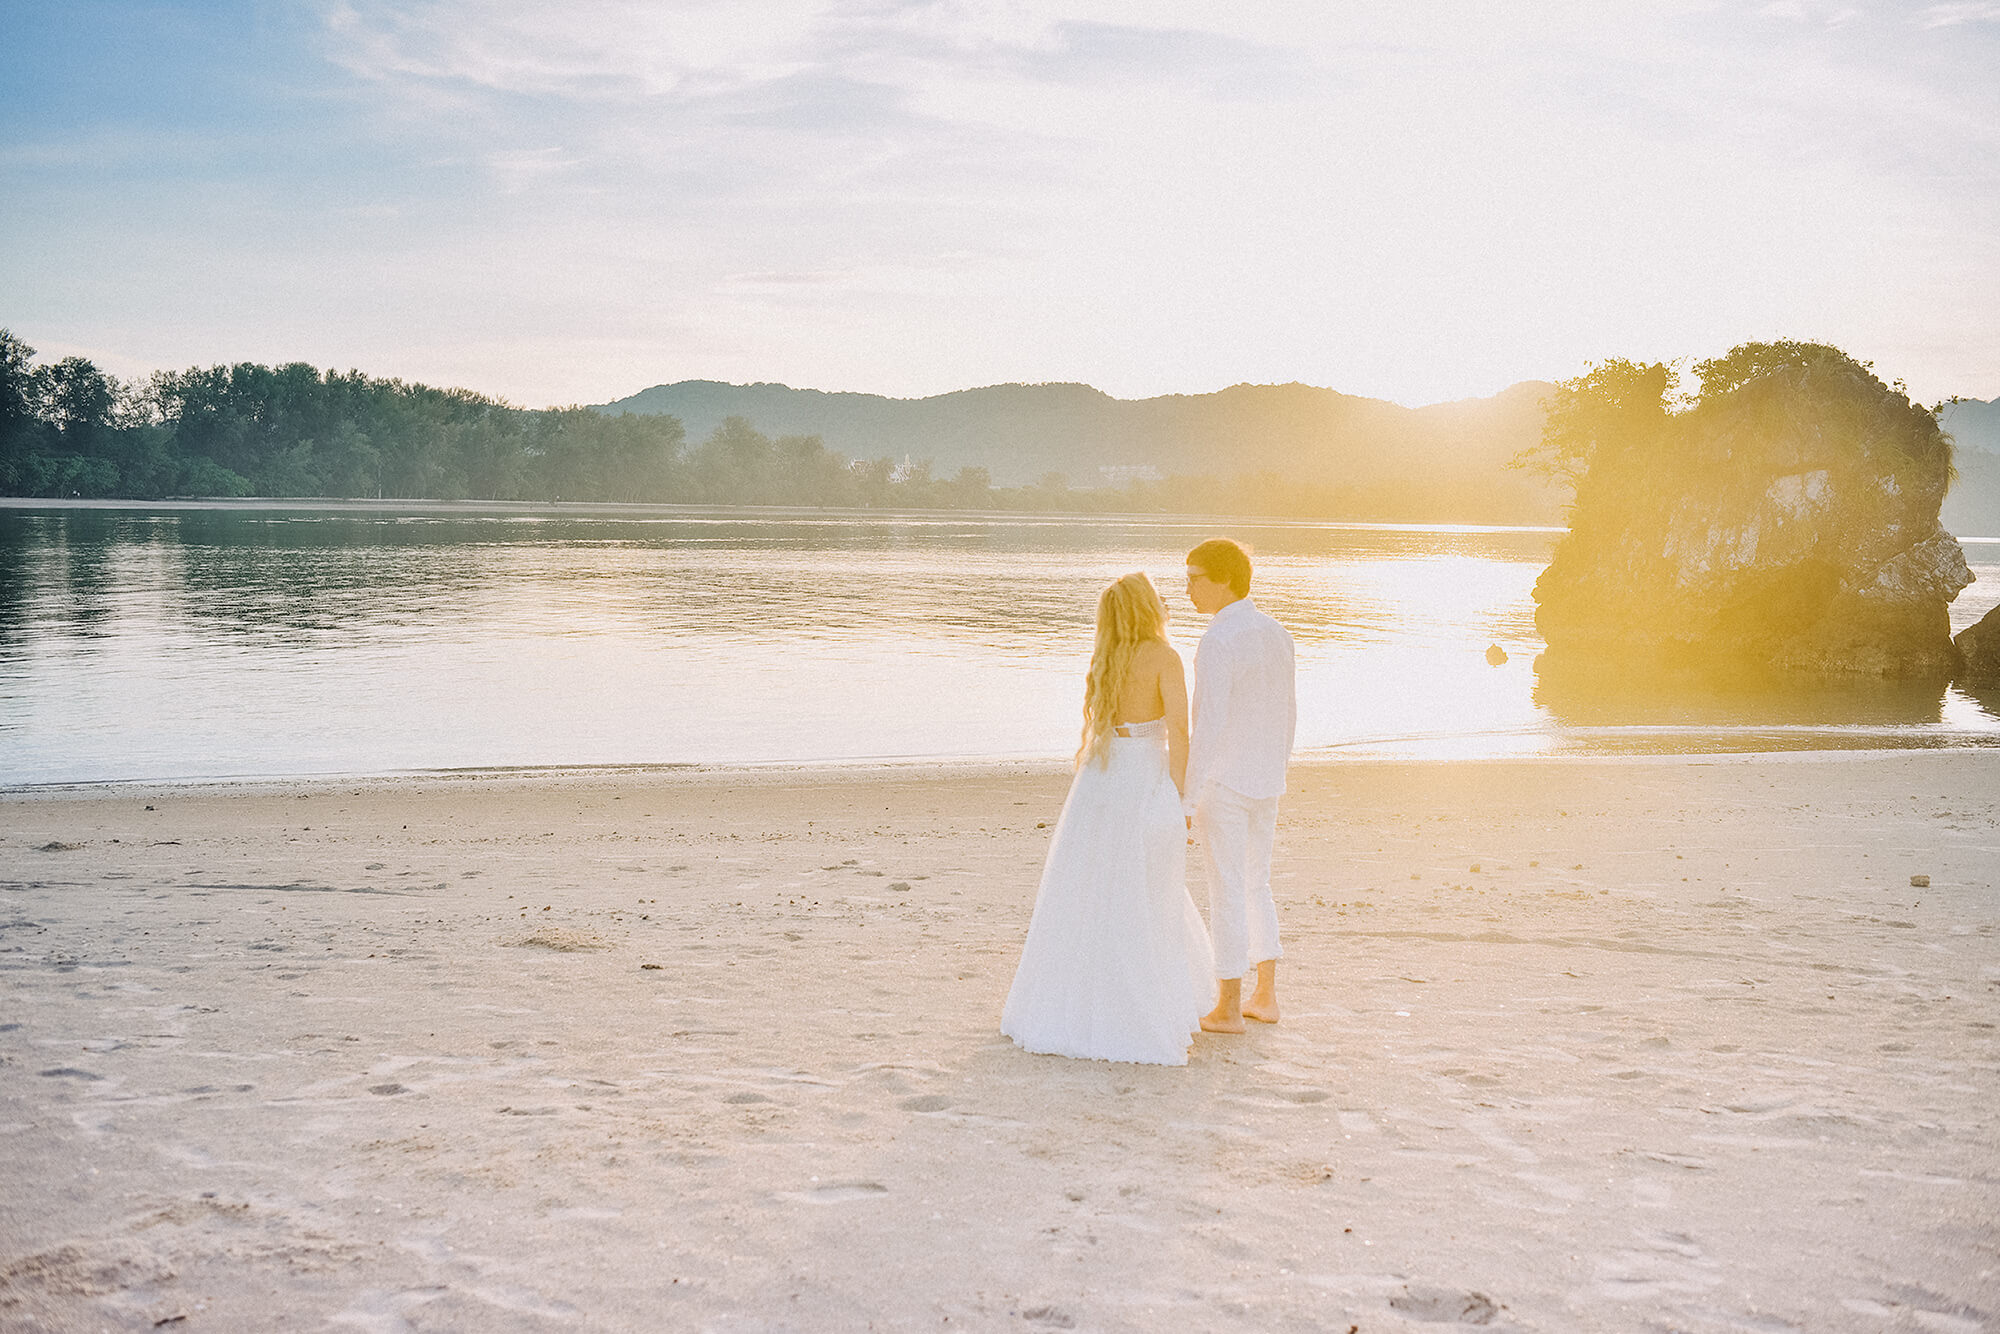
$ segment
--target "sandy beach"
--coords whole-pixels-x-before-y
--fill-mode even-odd
[[[0,795],[0,1320],[5,1330],[1294,1330],[1985,1331],[2000,1324],[2000,751],[1296,767],[1281,824],[1277,894],[1286,932],[1282,1025],[1198,1041],[1184,1070],[1023,1055],[996,1028],[1067,773],[1036,767],[539,775],[19,792]]]

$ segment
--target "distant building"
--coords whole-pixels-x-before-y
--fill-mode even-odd
[[[1103,488],[1122,489],[1135,482],[1154,482],[1162,480],[1162,473],[1153,465],[1103,465],[1098,468]]]

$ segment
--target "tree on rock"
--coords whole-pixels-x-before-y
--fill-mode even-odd
[[[1515,462],[1577,487],[1588,474],[1597,457],[1652,447],[1669,425],[1678,387],[1678,373],[1663,363],[1642,364],[1619,358],[1595,365],[1583,375],[1560,383],[1544,403],[1546,415],[1541,441]]]
[[[1952,479],[1951,447],[1935,416],[1839,349],[1818,343],[1747,343],[1694,368],[1700,392],[1676,402],[1677,377],[1669,367],[1612,361],[1559,386],[1550,401],[1543,443],[1523,461],[1574,480],[1572,524],[1535,588],[1537,626],[1548,644],[1550,670],[1607,664],[1693,669],[1708,673],[1768,672],[1949,679],[1957,663],[1946,607],[1971,578],[1959,546],[1938,522],[1939,507]]]

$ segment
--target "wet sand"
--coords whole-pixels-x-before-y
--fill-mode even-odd
[[[1277,894],[1287,937],[1281,1026],[1199,1041],[1185,1070],[1023,1055],[996,1027],[1066,774],[1044,768],[567,775],[0,794],[0,1329],[785,1330],[797,1329],[1981,1331],[2000,1313],[2000,752],[1300,767],[1283,813]]]

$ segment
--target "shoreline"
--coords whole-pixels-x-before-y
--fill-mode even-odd
[[[1981,751],[1295,765],[1273,885],[1285,931],[1280,1026],[1196,1041],[1184,1069],[1025,1056],[996,1029],[1068,773],[1053,763],[943,776],[929,771],[695,771],[0,795],[0,1329],[268,1328],[1238,1330],[1329,1328],[1415,1334],[1458,1320],[1501,1330],[1976,1330],[2000,1316],[1992,1221],[2000,1200],[2000,757]]]
[[[416,787],[490,783],[523,785],[667,778],[713,778],[768,783],[803,777],[895,778],[919,774],[942,781],[976,779],[1011,774],[1070,774],[1071,760],[1045,756],[881,759],[492,766],[337,773],[94,779],[0,783],[0,800],[141,792],[244,794],[358,786]],[[1592,766],[1758,763],[1846,763],[1899,757],[2000,754],[2000,735],[1968,734],[1901,746],[1804,746],[1772,750],[1663,751],[1642,750],[1434,756],[1372,753],[1296,753],[1288,766],[1293,774],[1318,768],[1541,765]]]

